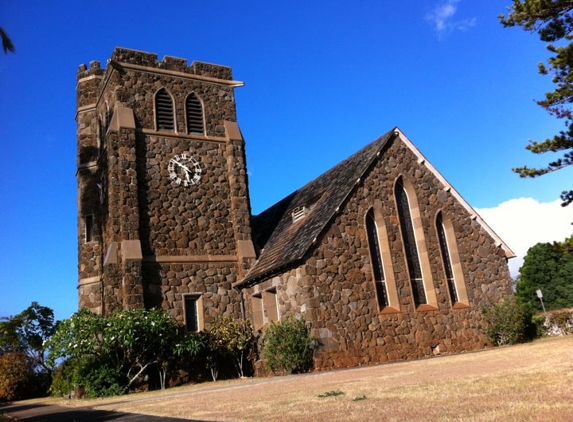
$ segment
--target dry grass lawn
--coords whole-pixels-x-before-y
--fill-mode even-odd
[[[275,378],[236,380],[187,386],[160,392],[151,392],[103,400],[55,401],[70,406],[87,406],[103,410],[117,410],[136,413],[210,421],[323,421],[534,421],[573,422],[573,336],[539,340],[534,343],[429,359],[345,370]],[[318,397],[335,391],[343,394]]]

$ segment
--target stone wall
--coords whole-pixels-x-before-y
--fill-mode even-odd
[[[285,317],[289,315],[302,316],[311,324],[313,335],[323,343],[315,359],[316,369],[337,368],[424,357],[432,353],[457,352],[482,348],[487,344],[482,329],[481,307],[511,294],[511,283],[504,252],[468,212],[404,144],[395,140],[383,153],[337,214],[305,258],[303,264],[248,290],[247,299],[251,302],[254,291],[275,286],[281,316]],[[405,259],[394,197],[394,183],[400,175],[415,187],[431,269],[431,281],[437,302],[437,309],[415,307]],[[399,301],[397,312],[386,312],[378,307],[370,262],[368,241],[365,228],[365,215],[377,200],[381,201]],[[436,214],[440,211],[451,219],[457,238],[457,244],[469,303],[456,310],[450,300],[435,225]],[[252,311],[252,303],[247,307]]]
[[[230,187],[227,175],[225,143],[205,142],[197,140],[152,136],[148,136],[139,151],[145,151],[145,165],[140,170],[142,182],[139,193],[142,213],[142,234],[144,254],[171,255],[197,255],[214,254],[227,255],[236,253],[236,243],[233,228],[233,222],[230,215],[231,205]],[[168,162],[177,154],[190,153],[201,165],[201,178],[198,184],[189,187],[177,186],[169,179]]]
[[[102,250],[102,233],[100,229],[99,198],[97,183],[99,176],[99,170],[97,162],[99,152],[97,120],[95,106],[98,94],[99,86],[102,80],[104,71],[100,69],[99,62],[92,62],[89,69],[84,65],[80,66],[77,76],[77,103],[78,111],[76,115],[77,129],[77,171],[78,199],[77,203],[78,209],[77,239],[78,249],[78,293],[80,300],[79,305],[97,311],[101,311],[102,286],[100,281],[103,261]],[[93,218],[93,237],[91,241],[86,242],[86,216]]]
[[[237,318],[241,318],[240,300],[238,292],[231,288],[237,277],[236,263],[225,262],[219,263],[160,263],[147,261],[143,266],[146,307],[163,307],[180,324],[184,323],[183,299],[185,294],[201,294],[203,306],[202,310],[205,323],[205,328],[209,329],[211,321],[220,315]]]

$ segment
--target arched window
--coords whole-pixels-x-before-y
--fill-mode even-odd
[[[425,292],[421,266],[417,246],[410,206],[408,196],[404,187],[402,178],[399,178],[395,186],[395,194],[400,225],[410,280],[414,297],[414,301],[416,305],[426,304],[427,300]]]
[[[175,129],[174,119],[173,102],[171,97],[165,88],[161,88],[157,93],[155,99],[156,123],[156,127],[157,131],[174,131]]]
[[[453,304],[458,302],[458,295],[455,283],[453,270],[446,234],[446,232],[442,218],[442,214],[443,213],[439,212],[436,219],[436,225],[440,247],[448,288],[450,294],[450,298],[452,303]]]
[[[375,284],[378,303],[380,308],[383,308],[389,305],[388,295],[384,273],[378,230],[374,216],[374,209],[371,207],[366,216],[366,228],[370,253],[371,263]]]
[[[193,92],[186,98],[186,110],[187,128],[187,132],[191,134],[196,134],[205,135],[204,126],[203,107],[201,102],[197,96]]]
[[[443,264],[449,293],[452,305],[456,308],[460,308],[467,307],[469,303],[464,279],[464,275],[461,263],[453,226],[451,220],[440,211],[436,217],[436,227]]]

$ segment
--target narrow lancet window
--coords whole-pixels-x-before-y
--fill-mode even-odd
[[[203,107],[201,102],[197,96],[193,92],[187,98],[186,102],[186,106],[187,128],[189,134],[197,134],[204,135],[204,124]]]
[[[85,227],[85,243],[88,243],[94,241],[94,219],[93,215],[86,215],[84,219]]]
[[[379,307],[383,308],[389,305],[387,289],[385,279],[381,252],[379,239],[379,235],[374,215],[374,211],[371,207],[366,216],[366,226],[371,262],[377,297]]]
[[[450,253],[450,249],[448,245],[446,233],[446,229],[443,221],[442,214],[441,212],[437,214],[436,225],[444,268],[451,301],[453,305],[459,301],[454,275]]]
[[[162,88],[157,92],[155,100],[156,112],[156,125],[157,131],[174,131],[175,127],[174,123],[174,119],[173,102],[171,97],[166,89]]]
[[[397,205],[401,231],[404,247],[410,280],[414,297],[414,301],[416,305],[425,304],[427,303],[423,280],[421,266],[416,241],[408,196],[404,187],[401,177],[397,182],[395,188],[395,194]]]

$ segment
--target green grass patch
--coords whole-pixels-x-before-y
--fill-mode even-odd
[[[318,395],[319,398],[331,397],[338,396],[346,394],[345,393],[339,390],[332,390],[334,391],[329,391]]]

